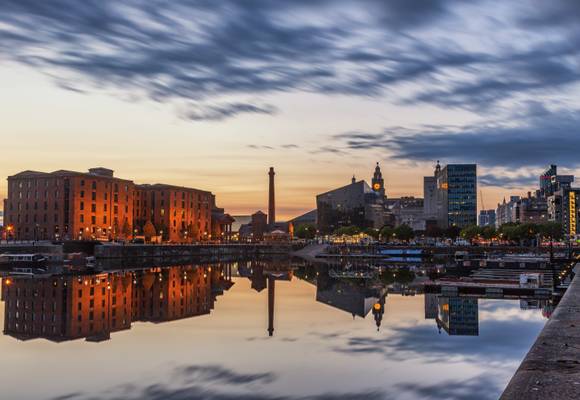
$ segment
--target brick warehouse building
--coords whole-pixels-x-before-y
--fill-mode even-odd
[[[158,235],[162,235],[164,240],[176,242],[205,239],[209,238],[211,231],[212,194],[208,191],[161,184],[147,185],[136,185],[134,221],[138,227],[143,227],[147,221],[151,221],[155,227]]]
[[[149,185],[137,185],[132,181],[115,177],[112,170],[104,168],[92,168],[86,173],[62,170],[49,173],[26,171],[8,177],[8,197],[4,201],[4,222],[12,239],[23,240],[77,240],[86,239],[109,240],[120,238],[128,239],[143,232],[143,227],[148,221],[152,222],[158,235],[163,231],[163,240],[175,242],[210,239],[212,232],[222,232],[228,228],[223,221],[229,221],[222,209],[217,209],[213,195],[207,191],[161,184]]]

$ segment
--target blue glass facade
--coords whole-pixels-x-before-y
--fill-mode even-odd
[[[448,164],[441,172],[438,178],[438,185],[443,197],[442,217],[441,221],[446,227],[453,226],[464,227],[477,224],[477,166],[474,164]]]

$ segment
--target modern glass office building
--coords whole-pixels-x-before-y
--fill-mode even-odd
[[[464,227],[477,224],[477,168],[476,164],[449,164],[443,168],[437,177],[438,183],[438,190],[440,191],[443,205],[440,210],[439,220],[439,224],[444,228],[451,226]]]

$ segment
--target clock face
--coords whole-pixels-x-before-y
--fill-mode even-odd
[[[373,186],[373,189],[376,191],[380,190],[381,186],[379,183],[375,183]]]

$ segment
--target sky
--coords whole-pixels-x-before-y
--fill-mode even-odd
[[[505,196],[524,193],[537,186],[537,177],[548,164],[557,163],[565,173],[579,173],[580,121],[580,3],[576,0],[469,0],[253,0],[95,1],[57,0],[50,1],[0,0],[0,178],[28,169],[46,171],[61,169],[84,170],[98,165],[114,169],[117,176],[143,183],[160,182],[200,188],[216,193],[219,204],[232,214],[244,214],[267,209],[267,172],[270,165],[276,168],[278,217],[283,220],[314,208],[316,194],[349,183],[352,175],[369,181],[376,161],[381,163],[388,196],[422,195],[422,176],[431,174],[435,163],[477,162],[481,194],[479,207],[492,208]],[[0,179],[0,199],[6,195],[6,180]]]

